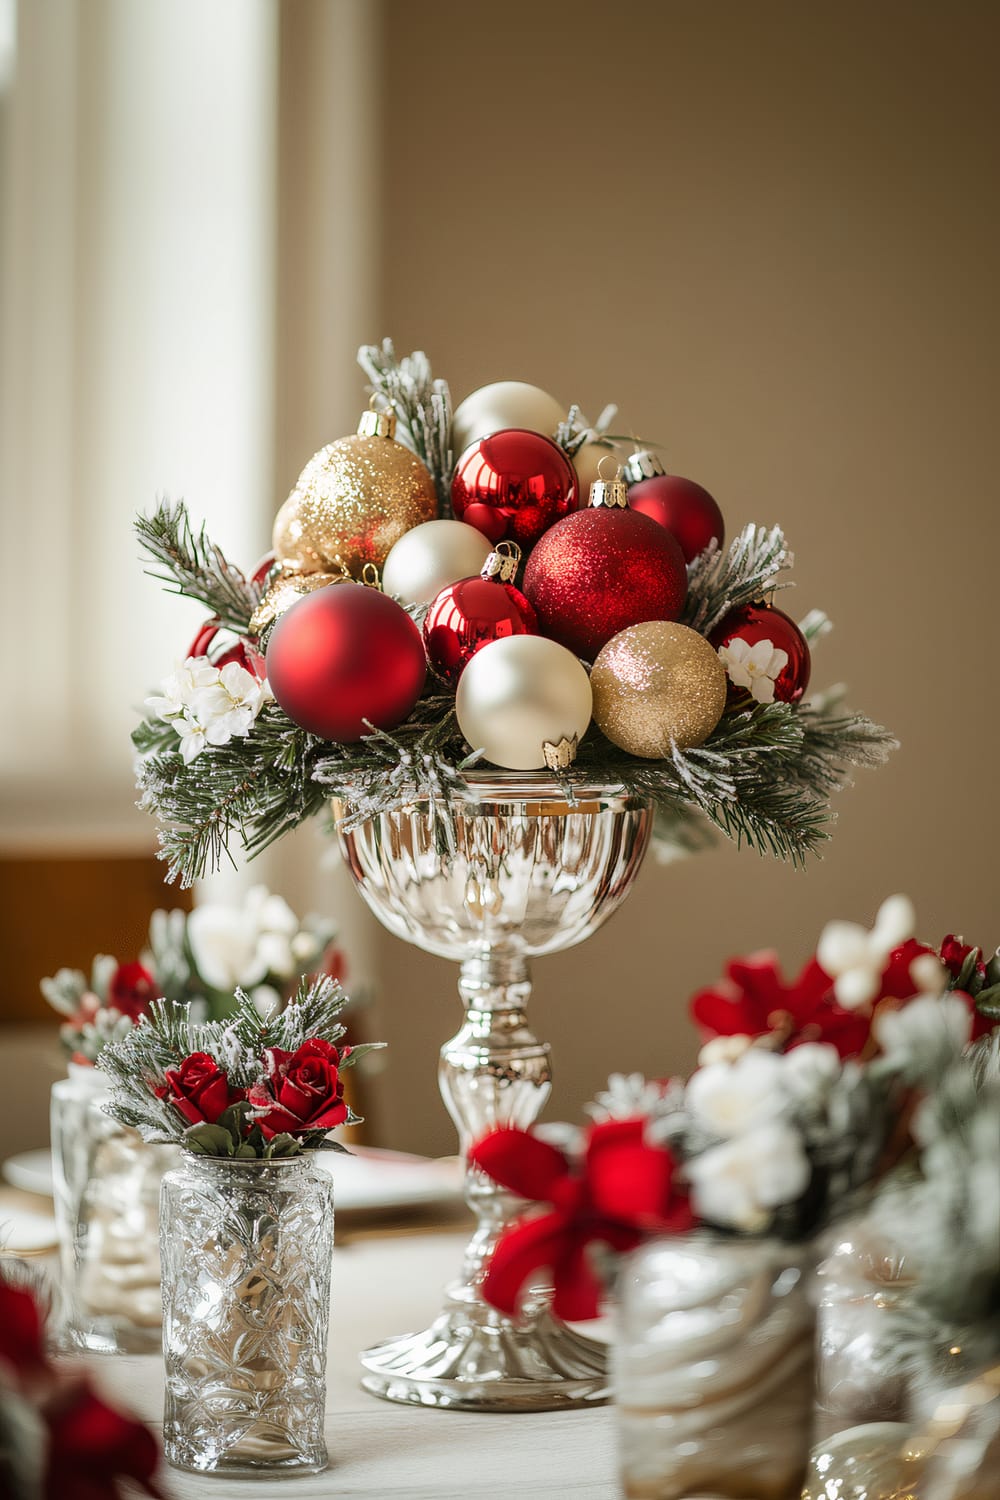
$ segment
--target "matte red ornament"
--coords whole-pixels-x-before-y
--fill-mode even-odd
[[[550,526],[576,509],[578,502],[577,476],[569,459],[553,440],[537,432],[514,428],[493,433],[472,443],[459,458],[452,483],[451,498],[455,517],[480,528],[493,542],[506,538],[526,549],[532,546]],[[487,524],[483,508],[494,518]]]
[[[786,653],[788,661],[775,680],[774,701],[795,704],[801,699],[809,682],[811,670],[811,655],[807,641],[793,620],[781,610],[764,602],[746,605],[729,613],[709,635],[710,642],[717,650],[738,637],[751,647],[764,640],[770,641],[773,647]],[[748,691],[729,682],[729,701],[751,700]]]
[[[480,575],[461,580],[444,588],[429,605],[423,628],[428,661],[437,673],[454,687],[471,657],[485,645],[509,636],[539,633],[535,610],[525,596],[513,583],[520,556],[519,549],[511,543],[502,543],[510,552],[492,552]]]
[[[591,488],[591,507],[563,519],[542,538],[527,561],[523,590],[536,610],[541,632],[592,663],[603,645],[622,630],[644,621],[676,621],[684,606],[687,590],[686,568],[679,544],[662,526],[627,507],[625,482],[619,479],[606,484],[601,480]]]
[[[188,659],[195,657],[207,657],[213,666],[220,669],[234,661],[262,681],[267,676],[264,657],[251,642],[221,624],[217,617],[211,617],[200,628],[186,654]]]
[[[323,738],[341,743],[354,743],[370,732],[369,724],[384,731],[395,728],[407,718],[422,692],[427,670],[420,631],[406,611],[388,596],[358,583],[316,590],[291,606],[273,626],[266,653],[267,677],[277,702],[294,723]]]
[[[725,534],[724,520],[720,508],[712,495],[695,481],[679,476],[666,474],[656,456],[645,451],[633,455],[625,464],[625,476],[629,486],[628,498],[630,507],[665,527],[679,542],[686,562],[692,561],[714,539],[721,549]]]

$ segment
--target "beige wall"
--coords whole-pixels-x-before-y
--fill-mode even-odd
[[[665,1073],[692,1060],[685,1000],[732,953],[774,944],[796,964],[830,915],[869,919],[881,896],[900,887],[914,895],[928,936],[956,927],[988,945],[1000,941],[997,877],[995,557],[1000,539],[994,458],[998,364],[996,64],[1000,10],[994,3],[831,3],[719,0],[546,3],[387,0],[384,48],[382,330],[403,350],[424,346],[458,398],[492,378],[529,378],[592,414],[616,399],[626,426],[669,443],[670,465],[711,488],[734,530],[750,519],[782,522],[799,557],[794,608],[825,607],[838,628],[817,654],[816,683],[848,680],[854,704],[894,727],[904,746],[891,765],[839,799],[840,822],[826,857],[803,874],[731,849],[664,870],[648,865],[629,905],[583,949],[538,963],[534,1022],[554,1044],[558,1081],[550,1114],[574,1114],[611,1068]],[[379,1115],[383,1135],[417,1149],[451,1149],[452,1128],[427,1095],[437,1047],[459,1019],[450,967],[383,938],[381,1030],[393,1047]]]

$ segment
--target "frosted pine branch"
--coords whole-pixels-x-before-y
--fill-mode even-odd
[[[250,618],[261,597],[261,588],[248,581],[240,570],[227,560],[220,548],[209,540],[204,526],[195,533],[185,503],[162,500],[151,516],[140,516],[134,525],[141,544],[157,566],[147,569],[148,574],[164,584],[168,590],[201,602],[218,618],[221,624],[239,633],[246,633]]]
[[[688,594],[682,621],[705,636],[733,609],[761,600],[765,594],[790,585],[777,582],[779,573],[791,567],[794,560],[780,527],[767,528],[751,524],[745,527],[724,554],[713,543],[688,565]]]
[[[381,345],[363,346],[358,353],[358,363],[368,378],[370,392],[383,395],[397,416],[397,439],[417,455],[427,467],[434,481],[442,514],[450,515],[450,483],[454,460],[452,448],[452,409],[449,387],[445,381],[433,378],[429,360],[421,350],[397,360],[392,340],[385,339]]]

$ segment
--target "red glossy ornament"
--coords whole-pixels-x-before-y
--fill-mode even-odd
[[[799,701],[807,688],[811,671],[811,654],[807,641],[793,620],[781,610],[770,604],[761,602],[744,606],[729,613],[709,635],[709,641],[717,649],[739,638],[752,647],[763,641],[769,641],[773,647],[786,653],[787,663],[774,680],[774,701],[793,704]],[[729,701],[752,702],[750,691],[729,681]]]
[[[341,743],[354,743],[370,732],[369,724],[388,731],[405,721],[420,696],[425,681],[426,664],[420,631],[408,614],[394,600],[370,587],[347,583],[313,592],[292,605],[273,626],[266,653],[268,680],[277,702],[292,720],[315,735]]]
[[[553,440],[537,432],[514,428],[493,433],[472,443],[459,458],[452,483],[451,497],[455,517],[480,528],[493,542],[508,538],[523,548],[530,548],[553,524],[576,509],[578,502],[576,476],[571,461]],[[493,518],[491,525],[485,524],[484,508]]]
[[[262,681],[266,675],[265,659],[253,644],[227,627],[223,627],[217,617],[210,617],[200,628],[186,654],[188,659],[195,657],[207,657],[214,667],[221,669],[234,661]]]
[[[622,630],[648,620],[673,621],[679,617],[687,594],[686,568],[679,544],[663,527],[628,508],[625,481],[617,479],[592,485],[590,507],[559,522],[540,541],[527,561],[523,590],[537,612],[540,631],[591,663],[603,645]]]
[[[539,634],[535,609],[513,582],[520,556],[519,548],[509,543],[500,543],[501,547],[510,550],[492,552],[480,575],[464,579],[446,587],[433,600],[426,615],[423,629],[428,661],[437,674],[454,686],[471,657],[485,645],[509,636]]]
[[[725,534],[724,520],[720,508],[711,494],[695,481],[679,476],[666,474],[655,455],[645,451],[632,455],[625,465],[625,477],[629,485],[629,504],[632,509],[649,517],[667,529],[679,542],[686,562],[692,561],[714,539],[721,549]]]

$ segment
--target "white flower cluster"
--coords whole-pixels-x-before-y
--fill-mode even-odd
[[[871,930],[852,922],[838,920],[828,923],[820,936],[816,956],[821,967],[834,981],[834,993],[839,1005],[846,1010],[867,1010],[879,992],[883,973],[892,952],[913,937],[917,926],[913,903],[905,895],[895,895],[882,902]],[[911,963],[909,974],[915,990],[940,995],[945,987],[946,975],[942,965],[932,954],[922,954]]]
[[[186,764],[190,763],[208,746],[225,746],[231,739],[245,737],[271,694],[268,685],[234,661],[218,669],[205,657],[194,657],[178,664],[173,674],[162,683],[162,694],[145,699],[145,704],[156,716],[171,724],[179,736],[181,753]]]
[[[800,1198],[808,1186],[812,1170],[803,1135],[793,1119],[798,1105],[828,1095],[841,1076],[842,1064],[835,1048],[826,1044],[806,1044],[783,1054],[752,1046],[733,1061],[712,1062],[698,1069],[688,1082],[685,1103],[692,1124],[718,1142],[685,1161],[696,1213],[710,1222],[748,1232],[765,1230],[775,1210]]]
[[[757,703],[774,703],[776,682],[787,665],[789,657],[784,650],[775,647],[771,639],[763,639],[751,645],[739,637],[734,637],[728,644],[718,648],[718,655],[732,683],[748,691]]]
[[[266,1009],[279,1001],[278,992],[264,981],[287,981],[311,967],[321,956],[322,940],[299,920],[284,900],[262,886],[252,888],[241,905],[203,904],[196,907],[187,918],[187,938],[197,974],[212,988],[229,995],[238,987],[252,992],[259,1009]]]

